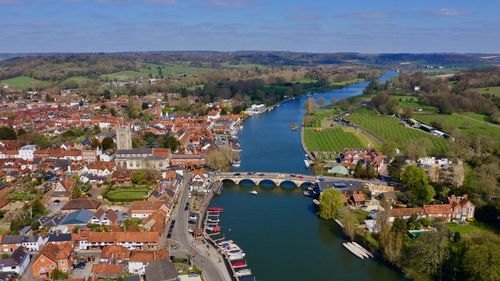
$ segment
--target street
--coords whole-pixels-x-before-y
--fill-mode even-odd
[[[181,189],[179,194],[178,203],[174,212],[174,218],[176,221],[171,239],[177,247],[173,249],[171,247],[171,255],[178,257],[187,257],[189,253],[194,254],[193,263],[202,270],[204,276],[210,281],[231,281],[229,274],[223,262],[218,258],[220,257],[215,249],[202,245],[196,245],[194,239],[188,231],[188,223],[189,211],[185,211],[184,208],[188,200],[190,173],[184,175],[184,179],[181,185]]]

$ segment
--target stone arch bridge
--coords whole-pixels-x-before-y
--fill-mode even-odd
[[[294,174],[290,174],[262,172],[236,172],[234,173],[219,173],[215,175],[215,179],[220,182],[225,181],[231,181],[237,184],[244,182],[250,182],[256,185],[260,185],[263,183],[272,183],[278,187],[284,183],[291,183],[297,187],[306,186],[312,186],[318,181],[318,177],[310,175]]]

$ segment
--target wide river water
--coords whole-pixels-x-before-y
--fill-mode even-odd
[[[333,222],[321,220],[317,217],[310,198],[303,196],[299,188],[291,189],[277,187],[273,189],[259,188],[257,196],[251,196],[248,192],[252,186],[240,186],[225,182],[223,194],[212,199],[211,206],[224,207],[224,212],[221,218],[222,231],[228,239],[234,240],[246,253],[246,260],[259,281],[304,280],[318,281],[363,280],[384,281],[402,280],[403,276],[398,272],[373,259],[361,260],[350,253],[342,246],[343,238],[341,231]],[[268,172],[298,173],[307,174],[311,172],[304,167],[304,154],[300,142],[300,132],[290,131],[290,123],[300,124],[304,113],[304,103],[308,97],[302,97],[283,104],[273,111],[247,119],[239,136],[242,150],[241,155],[241,167],[233,170]],[[360,95],[369,82],[361,82],[337,90],[313,94],[315,100],[321,96],[329,103],[333,98],[340,99]],[[379,79],[382,83],[398,74],[390,70]]]

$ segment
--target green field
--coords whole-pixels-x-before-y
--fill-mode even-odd
[[[197,74],[213,70],[209,68],[202,68],[194,67],[178,64],[157,63],[141,62],[138,63],[139,70],[135,71],[122,71],[114,73],[109,74],[101,75],[101,78],[107,80],[127,80],[141,77],[146,78],[150,76],[154,78],[160,78],[160,75],[158,67],[161,67],[163,76],[165,77],[172,74]]]
[[[138,200],[142,200],[146,198],[150,190],[146,189],[136,189],[124,188],[122,189],[118,189],[107,192],[104,196],[104,197],[110,201],[115,202],[129,202]]]
[[[425,111],[430,111],[435,112],[438,110],[435,107],[421,104],[418,97],[410,96],[391,96],[391,98],[396,99],[399,103],[400,107],[404,109],[417,110],[421,109]]]
[[[438,114],[424,114],[415,116],[415,120],[416,119],[427,124],[431,124],[433,122],[437,122],[441,124],[445,132],[451,132],[454,128],[458,128],[462,133],[473,135],[488,135],[493,136],[500,137],[500,126],[487,121],[487,116],[475,113],[464,113],[462,114],[454,114],[450,115]]]
[[[47,81],[44,81],[25,76],[19,76],[17,77],[11,78],[9,79],[1,80],[0,83],[5,84],[12,88],[24,89],[30,86],[31,85],[39,84],[45,86],[49,84],[51,82]]]
[[[474,91],[481,94],[488,93],[496,96],[500,96],[500,86],[496,86],[498,87],[493,87],[479,88],[471,89]]]
[[[434,148],[441,152],[445,151],[447,142],[445,139],[439,138],[424,132],[417,129],[409,128],[402,125],[400,121],[393,117],[376,114],[374,111],[366,109],[359,109],[344,118],[356,124],[384,140],[388,141],[392,141],[398,144],[400,148],[410,141],[425,138],[430,140]]]
[[[324,129],[323,131],[319,132],[314,131],[314,128],[304,128],[304,138],[305,144],[308,150],[313,151],[330,151],[339,152],[346,148],[363,148],[365,147],[361,141],[356,135],[355,133],[343,131],[341,128]]]
[[[485,232],[489,232],[498,233],[499,230],[492,227],[484,224],[480,222],[475,221],[463,226],[455,223],[449,223],[445,225],[448,227],[454,234],[454,232],[458,232],[463,235],[467,235],[470,233],[474,232],[478,233]]]

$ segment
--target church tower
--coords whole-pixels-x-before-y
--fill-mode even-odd
[[[132,140],[130,126],[126,125],[117,125],[116,130],[117,149],[120,150],[128,149],[132,149]]]

